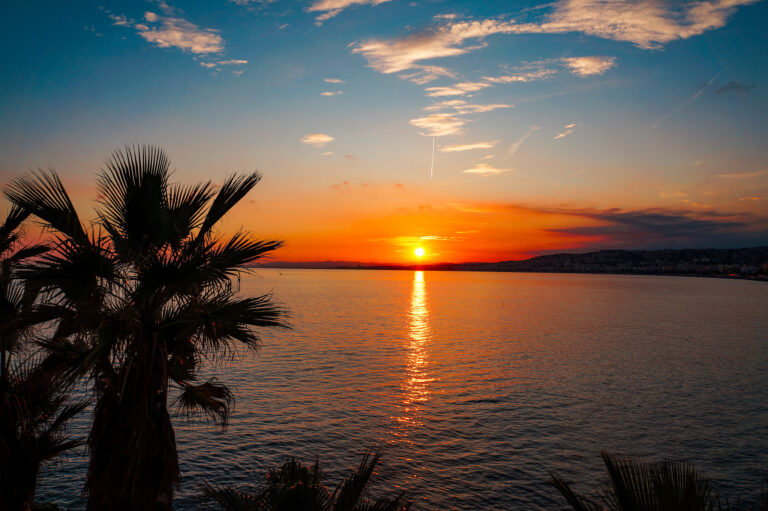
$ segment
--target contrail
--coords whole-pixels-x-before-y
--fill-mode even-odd
[[[514,156],[524,141],[535,131],[539,130],[541,127],[533,125],[529,129],[529,130],[510,146],[508,153],[508,157],[510,158]]]
[[[430,179],[434,178],[433,177],[434,164],[435,154],[435,138],[433,135],[432,155],[432,157],[430,169]]]
[[[705,85],[692,95],[669,112],[658,117],[651,126],[651,129],[654,130],[665,120],[671,116],[697,100],[713,83],[723,72],[726,68],[723,68],[708,81]]]

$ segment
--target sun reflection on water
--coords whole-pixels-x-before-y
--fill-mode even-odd
[[[431,338],[430,317],[423,271],[415,271],[414,276],[409,313],[408,335],[406,361],[406,374],[401,386],[403,393],[403,412],[398,421],[404,429],[401,434],[406,435],[408,430],[422,425],[423,421],[421,415],[422,405],[429,400],[430,392],[430,383],[435,379],[430,376],[428,363],[429,345]]]

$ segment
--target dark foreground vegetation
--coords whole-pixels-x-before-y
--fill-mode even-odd
[[[77,382],[91,388],[94,401],[93,420],[87,442],[90,459],[84,488],[89,510],[171,510],[180,475],[171,411],[185,415],[200,413],[225,427],[233,395],[223,383],[213,380],[201,381],[197,374],[203,360],[230,353],[235,342],[254,349],[259,345],[256,327],[284,327],[283,312],[272,304],[269,296],[239,297],[236,282],[247,266],[282,244],[278,241],[260,241],[243,231],[227,237],[215,232],[220,219],[260,181],[257,173],[229,178],[218,188],[210,182],[193,185],[170,184],[170,161],[159,148],[134,146],[115,152],[97,178],[97,221],[84,226],[56,172],[39,171],[15,178],[4,192],[13,206],[3,230],[12,233],[27,216],[33,216],[53,238],[49,243],[12,251],[20,236],[8,233],[2,269],[6,284],[2,337],[2,372],[0,376],[0,462],[3,509],[22,510],[29,508],[38,466],[72,445],[59,433],[68,418],[83,407],[79,404],[64,406],[66,393]],[[169,404],[169,387],[175,387],[180,397]],[[44,386],[46,394],[36,392],[30,385]],[[46,329],[31,330],[44,320]]]
[[[151,147],[127,147],[111,156],[98,178],[97,220],[86,227],[81,221],[61,181],[54,172],[35,172],[14,179],[4,192],[13,206],[0,228],[0,511],[22,511],[57,508],[33,504],[41,469],[69,449],[86,442],[90,464],[83,486],[88,511],[171,511],[180,475],[172,416],[200,413],[221,427],[225,427],[234,395],[221,381],[200,379],[198,373],[203,361],[232,353],[236,342],[252,350],[260,346],[256,328],[285,328],[284,312],[272,303],[270,296],[240,297],[237,285],[239,275],[262,256],[280,246],[280,241],[260,241],[243,231],[227,237],[216,232],[219,221],[259,182],[259,174],[229,177],[218,189],[211,182],[194,185],[170,185],[169,160],[161,150]],[[371,499],[368,487],[381,456],[377,450],[365,454],[358,468],[332,491],[325,484],[319,464],[307,465],[292,459],[268,473],[265,482],[243,490],[211,484],[201,489],[202,499],[215,509],[245,511],[402,511],[411,508],[411,501],[402,493]],[[692,511],[737,510],[740,502],[723,501],[692,466],[671,462],[654,464],[603,454],[610,482],[591,496],[579,495],[566,480],[554,475],[551,481],[574,510]],[[93,408],[91,429],[87,439],[67,437],[66,424],[90,403],[71,399],[75,384],[90,389]],[[45,227],[51,240],[25,245],[22,226],[30,216]],[[169,389],[173,388],[179,397],[169,403]],[[764,499],[759,511],[768,511],[768,500]]]

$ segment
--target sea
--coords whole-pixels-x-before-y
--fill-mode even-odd
[[[533,510],[566,509],[565,501],[550,483],[551,474],[561,475],[587,494],[599,491],[606,478],[600,451],[636,456],[651,461],[671,459],[694,463],[729,499],[756,504],[768,478],[768,284],[754,281],[656,276],[412,271],[261,269],[239,281],[243,295],[270,294],[285,311],[291,329],[259,331],[263,343],[257,352],[240,351],[229,357],[210,357],[203,375],[231,385],[237,402],[225,431],[201,418],[175,418],[182,478],[175,509],[205,509],[200,487],[206,483],[249,489],[263,485],[267,471],[291,457],[306,463],[319,462],[330,490],[355,469],[366,451],[379,448],[383,455],[371,489],[371,497],[406,491],[416,510]],[[84,509],[81,491],[88,460],[82,447],[46,469],[40,479],[37,498],[70,509]],[[69,431],[76,436],[86,436],[90,419],[87,411],[74,421]]]

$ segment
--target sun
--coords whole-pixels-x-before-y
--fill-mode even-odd
[[[418,247],[414,249],[414,254],[417,255],[415,256],[420,258],[423,257],[425,254],[425,249],[422,247]]]

